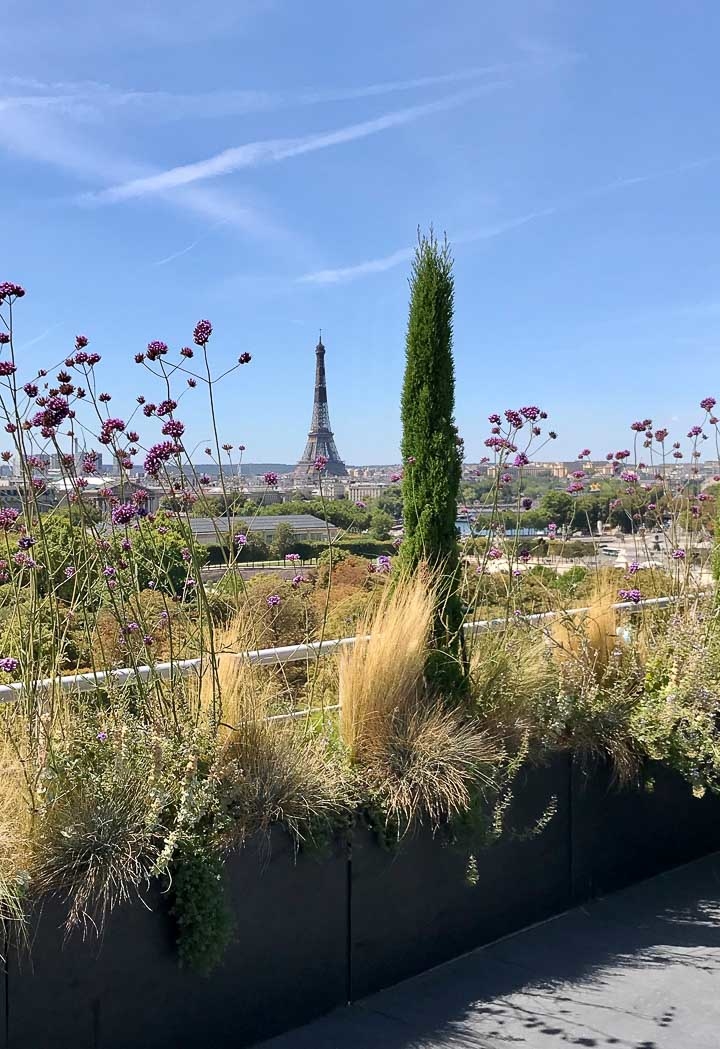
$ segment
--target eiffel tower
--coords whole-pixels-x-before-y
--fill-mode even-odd
[[[323,472],[325,476],[342,477],[347,475],[347,469],[338,452],[330,426],[325,371],[325,349],[321,335],[315,350],[316,358],[314,400],[311,424],[307,442],[302,456],[295,469],[296,476],[313,472],[315,461],[321,456],[328,460]]]

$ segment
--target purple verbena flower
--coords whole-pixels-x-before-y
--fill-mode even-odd
[[[196,345],[205,347],[212,333],[212,323],[208,320],[204,319],[196,323],[193,334],[193,339]]]
[[[149,450],[145,460],[144,466],[145,472],[156,478],[161,471],[163,463],[168,462],[174,454],[177,454],[178,448],[174,442],[170,441],[166,441],[153,445]]]
[[[0,304],[5,299],[20,298],[25,295],[25,290],[18,284],[11,282],[0,283]]]
[[[159,340],[154,340],[147,344],[146,356],[148,360],[155,361],[168,352],[167,344]]]
[[[161,431],[163,435],[169,436],[178,440],[183,436],[185,428],[184,424],[180,421],[175,419],[171,419],[164,423]]]
[[[112,522],[117,525],[125,525],[129,523],[136,517],[138,512],[137,507],[133,502],[126,502],[118,504],[114,507],[111,513]]]

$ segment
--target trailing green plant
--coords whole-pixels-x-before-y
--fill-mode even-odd
[[[496,765],[492,782],[474,790],[467,806],[452,817],[448,827],[448,835],[453,844],[473,850],[471,857],[476,855],[478,849],[490,847],[502,841],[517,841],[528,840],[541,834],[556,815],[558,798],[554,795],[550,796],[535,820],[519,827],[510,822],[517,778],[528,766],[530,755],[530,738],[525,734],[513,751],[508,751]]]
[[[209,975],[221,963],[234,934],[235,923],[226,898],[224,883],[224,859],[213,847],[211,842],[198,835],[192,843],[185,842],[175,855],[170,869],[172,901],[170,911],[175,927],[179,963],[204,975]]]

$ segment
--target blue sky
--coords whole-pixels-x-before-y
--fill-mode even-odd
[[[629,422],[647,416],[681,434],[698,414],[697,401],[720,390],[718,359],[720,321],[718,176],[720,172],[716,46],[720,31],[720,6],[710,0],[579,3],[575,0],[449,0],[443,5],[414,0],[347,2],[268,0],[63,1],[26,0],[3,25],[0,113],[3,219],[0,235],[0,277],[26,285],[17,338],[30,369],[65,356],[77,330],[90,335],[118,412],[149,388],[129,360],[150,338],[185,345],[197,318],[210,317],[216,329],[211,351],[221,365],[247,349],[254,357],[219,393],[219,422],[226,440],[245,443],[249,460],[293,461],[301,453],[310,416],[315,345],[319,326],[326,342],[331,414],[339,449],[348,463],[396,461],[410,254],[418,225],[448,231],[456,257],[457,418],[471,461],[481,456],[488,412],[534,402],[546,408],[560,436],[553,453],[569,458],[586,445],[598,456],[627,442]],[[200,398],[182,403],[193,443],[210,433]]]

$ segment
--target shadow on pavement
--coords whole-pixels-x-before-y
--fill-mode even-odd
[[[529,929],[371,997],[354,1006],[264,1044],[265,1049],[503,1049],[550,1049],[554,1046],[617,1047],[621,1049],[718,1049],[720,1036],[720,854],[716,854]]]

